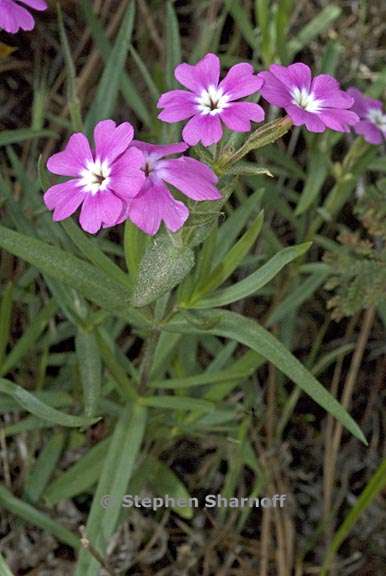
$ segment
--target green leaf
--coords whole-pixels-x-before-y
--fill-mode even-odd
[[[145,406],[155,408],[160,408],[174,410],[199,410],[209,412],[213,411],[215,409],[215,405],[211,402],[195,398],[180,396],[171,396],[165,395],[163,396],[148,396],[140,398],[140,403]]]
[[[316,290],[324,283],[330,272],[326,270],[321,270],[311,275],[305,280],[300,280],[298,285],[285,299],[280,302],[271,315],[267,323],[268,327],[279,322],[289,314],[293,313],[296,310],[309,298],[313,295]]]
[[[367,484],[365,488],[357,499],[354,505],[336,532],[327,552],[325,561],[322,568],[321,576],[326,576],[330,566],[336,553],[355,525],[361,515],[386,486],[386,458],[380,465]]]
[[[143,326],[148,324],[147,316],[136,310],[130,308],[130,297],[128,291],[113,281],[105,274],[86,262],[59,248],[25,235],[13,231],[0,225],[0,246],[11,253],[37,267],[41,272],[59,280],[77,290],[85,297],[119,317],[124,318],[136,325]]]
[[[52,435],[40,453],[33,467],[30,471],[26,480],[24,492],[27,499],[32,503],[38,502],[43,493],[45,493],[46,487],[51,476],[55,469],[61,454],[64,445],[65,437],[62,431],[52,434]]]
[[[141,479],[146,478],[146,481],[150,486],[154,493],[163,498],[167,495],[176,500],[182,500],[188,503],[188,501],[191,497],[186,487],[173,471],[166,465],[151,455],[148,455],[138,471]],[[193,509],[187,505],[185,506],[173,506],[172,509],[183,518],[190,519],[193,517]]]
[[[0,392],[10,396],[13,399],[28,412],[44,420],[54,424],[69,427],[78,427],[89,426],[95,423],[97,419],[69,415],[61,412],[49,406],[40,400],[38,397],[19,386],[6,379],[0,378]]]
[[[107,455],[104,460],[103,468],[88,518],[86,529],[87,535],[97,550],[104,556],[107,545],[116,528],[121,510],[123,497],[126,492],[128,484],[133,472],[144,434],[146,421],[146,408],[138,405],[131,405],[124,409],[115,427]],[[81,550],[75,576],[97,576],[99,572],[99,565],[87,550]],[[112,495],[112,499],[108,510],[103,509],[102,498],[106,495]]]
[[[168,1],[166,5],[166,81],[168,89],[176,88],[178,84],[174,77],[174,70],[177,65],[181,63],[182,58],[181,49],[181,44],[178,21],[172,2]]]
[[[0,555],[0,572],[1,576],[14,576],[12,572],[10,570],[1,554]]]
[[[252,49],[256,49],[257,45],[257,36],[256,32],[251,24],[251,19],[249,14],[247,13],[240,0],[225,0],[225,5],[227,9],[232,16],[239,28],[242,35],[246,41]]]
[[[342,13],[342,8],[332,4],[327,6],[320,12],[308,24],[304,26],[296,37],[289,41],[287,48],[288,53],[291,58],[320,34],[329,28],[332,24]]]
[[[151,303],[167,292],[174,288],[190,271],[194,265],[194,253],[190,248],[178,246],[167,234],[161,234],[151,244],[146,251],[140,265],[137,281],[134,288],[131,302],[135,306],[140,307]]]
[[[91,489],[97,482],[100,477],[110,442],[110,438],[98,443],[94,446],[75,463],[62,473],[49,484],[44,494],[44,499],[48,506],[52,506],[66,499],[70,499]]]
[[[251,162],[241,161],[236,164],[237,165],[231,166],[225,170],[225,174],[228,175],[238,176],[241,175],[258,176],[265,175],[271,177],[273,177],[272,173],[268,169],[264,167],[259,166]]]
[[[108,58],[107,62],[97,89],[93,104],[88,115],[86,124],[89,130],[99,120],[111,117],[117,100],[125,65],[132,34],[135,12],[135,4],[133,0],[130,0],[113,48]]]
[[[80,542],[78,537],[60,524],[21,499],[17,498],[7,489],[4,486],[0,485],[0,506],[31,525],[35,527],[38,527],[52,535],[60,541],[68,545],[76,550],[80,548]]]
[[[95,14],[91,0],[80,0],[79,4],[82,10],[84,19],[96,45],[106,63],[108,63],[112,52],[112,48],[109,40],[106,35],[103,24],[98,19]],[[126,103],[142,121],[148,128],[151,124],[151,118],[143,98],[139,93],[134,82],[133,82],[124,69],[121,76],[121,91]]]
[[[264,217],[262,210],[257,217],[245,233],[236,243],[222,261],[208,277],[204,279],[202,284],[193,293],[191,301],[196,302],[205,294],[214,290],[219,286],[230,276],[243,261],[245,257],[255,242],[262,228]]]
[[[25,129],[9,130],[4,130],[0,132],[0,146],[6,146],[11,144],[15,144],[33,139],[42,138],[57,138],[57,134],[55,132],[48,130],[39,130],[29,129]]]
[[[98,246],[97,239],[88,237],[70,218],[61,223],[66,232],[71,239],[84,256],[92,263],[113,280],[130,290],[132,286],[131,282],[127,274],[116,265],[113,260],[106,256]]]
[[[194,376],[190,376],[182,378],[178,378],[162,380],[156,380],[149,383],[150,388],[167,389],[181,389],[212,384],[222,383],[232,381],[238,381],[249,375],[249,371],[244,371],[238,370],[229,369],[216,372],[206,372]]]
[[[164,326],[164,330],[188,334],[211,334],[233,339],[251,348],[264,357],[292,380],[316,402],[334,417],[357,438],[366,444],[366,439],[358,426],[341,405],[283,345],[269,332],[257,323],[250,319],[226,310],[214,310],[210,311],[198,311],[190,315],[196,317],[196,324],[191,324],[181,317],[174,320]],[[198,327],[199,323],[214,326],[206,330]]]
[[[296,216],[299,216],[305,212],[310,208],[317,198],[323,185],[328,173],[329,165],[328,159],[325,154],[321,154],[319,151],[312,154],[309,165],[308,176],[302,193],[299,200],[295,213]]]
[[[192,308],[212,308],[227,305],[231,303],[248,297],[254,294],[274,278],[285,266],[296,258],[304,254],[310,247],[312,243],[304,243],[299,245],[285,248],[278,253],[259,269],[254,273],[237,283],[215,293],[193,304]]]
[[[140,263],[143,257],[146,248],[150,240],[149,236],[136,226],[129,220],[126,220],[124,227],[124,249],[126,265],[130,275],[130,281],[134,282],[138,275]]]
[[[50,300],[39,312],[34,318],[32,324],[28,327],[6,358],[0,369],[0,377],[6,374],[16,367],[25,355],[33,350],[36,342],[38,340],[50,319],[53,317],[57,310],[57,306],[54,300]]]
[[[85,409],[85,415],[91,417],[96,415],[101,392],[102,382],[102,368],[101,359],[95,333],[91,332],[86,332],[79,327],[76,338],[76,351],[83,390],[83,394]]]

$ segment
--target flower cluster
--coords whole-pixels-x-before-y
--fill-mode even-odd
[[[7,33],[16,33],[21,29],[27,31],[34,29],[35,22],[33,17],[29,11],[25,6],[39,11],[43,11],[47,9],[47,3],[43,0],[0,0],[0,29],[4,29]]]
[[[159,118],[168,124],[187,120],[182,132],[183,143],[157,145],[133,140],[133,127],[126,122],[118,126],[111,120],[100,121],[94,131],[95,150],[93,152],[85,135],[78,133],[71,137],[64,151],[54,155],[48,161],[48,169],[58,175],[71,178],[46,190],[44,198],[47,207],[54,212],[54,220],[62,220],[70,216],[81,206],[80,225],[91,234],[129,219],[150,236],[156,234],[162,222],[173,233],[181,228],[189,215],[188,207],[174,197],[168,185],[195,201],[219,200],[222,196],[217,188],[217,176],[211,168],[202,162],[183,154],[190,147],[200,143],[206,147],[216,144],[222,139],[224,126],[231,131],[246,132],[251,131],[251,122],[263,122],[265,112],[259,104],[241,99],[260,93],[268,103],[284,109],[295,127],[303,125],[311,132],[323,132],[328,129],[347,133],[352,127],[370,143],[381,143],[386,136],[386,118],[380,102],[364,96],[355,87],[343,92],[336,79],[326,73],[312,77],[310,68],[301,62],[286,66],[272,64],[268,70],[255,74],[250,64],[242,63],[232,66],[223,79],[220,79],[220,59],[210,52],[195,65],[183,63],[175,68],[175,78],[185,89],[168,90],[158,100]],[[33,8],[43,4],[38,0],[22,0]]]

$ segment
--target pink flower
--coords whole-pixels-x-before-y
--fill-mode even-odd
[[[64,151],[53,155],[48,161],[47,166],[52,173],[72,177],[70,180],[50,187],[44,195],[44,202],[49,210],[54,210],[53,219],[57,221],[66,219],[82,205],[79,222],[82,228],[88,232],[95,233],[102,227],[108,227],[117,224],[126,206],[127,201],[137,195],[145,180],[143,169],[144,156],[136,147],[129,147],[133,137],[134,131],[130,123],[126,122],[117,126],[112,120],[104,120],[97,124],[94,131],[95,155],[91,151],[89,143],[85,135],[79,132],[72,135]]]
[[[165,109],[157,116],[165,122],[173,123],[190,118],[183,130],[182,136],[185,142],[192,146],[201,141],[205,147],[218,142],[222,137],[223,132],[221,120],[231,130],[238,132],[248,132],[251,128],[250,121],[261,122],[264,118],[264,111],[259,105],[249,102],[235,102],[239,99],[257,92],[261,87],[263,83],[253,72],[252,65],[245,63],[238,64],[231,67],[224,79],[220,83],[220,60],[216,55],[209,53],[195,65],[183,64],[178,65],[175,70],[175,77],[188,90],[174,90],[166,92],[160,97],[157,106]]]
[[[386,114],[384,113],[381,101],[373,99],[363,94],[356,88],[349,88],[347,92],[352,96],[354,100],[353,111],[359,116],[360,120],[355,126],[354,129],[357,134],[362,135],[367,142],[373,144],[381,144],[386,137]]]
[[[19,29],[31,31],[34,28],[35,22],[33,17],[28,10],[22,4],[36,10],[43,11],[47,9],[47,3],[43,0],[0,0],[0,29],[4,29],[7,33],[15,33],[19,31]]]
[[[355,125],[359,118],[353,111],[349,110],[353,104],[353,98],[345,92],[340,89],[339,84],[332,76],[325,74],[317,75],[312,80],[310,67],[302,63],[296,63],[286,67],[274,64],[270,66],[270,70],[259,73],[259,77],[265,81],[261,92],[264,98],[273,105],[284,108],[296,127],[305,124],[307,129],[312,132],[324,132],[326,128],[341,132],[349,132],[349,126]]]
[[[155,145],[137,141],[133,141],[133,145],[143,152],[145,158],[142,168],[147,178],[139,194],[128,203],[126,212],[121,221],[128,218],[137,226],[150,236],[156,234],[160,227],[162,220],[170,231],[175,232],[182,227],[189,215],[189,211],[185,204],[177,200],[173,197],[165,183],[172,185],[188,197],[196,201],[211,200],[217,200],[222,197],[215,185],[218,180],[213,171],[205,164],[195,159],[184,156],[174,159],[163,159],[167,156],[185,151],[188,147],[184,142],[168,145]]]

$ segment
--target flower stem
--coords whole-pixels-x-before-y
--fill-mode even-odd
[[[225,150],[221,158],[219,158],[218,164],[221,169],[226,168],[234,164],[240,160],[251,151],[258,149],[274,142],[280,138],[288,132],[292,125],[291,119],[287,116],[270,122],[253,132],[243,145],[231,155],[227,155]]]

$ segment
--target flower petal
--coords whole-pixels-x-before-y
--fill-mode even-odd
[[[279,80],[269,71],[260,72],[258,76],[265,82],[260,90],[260,91],[265,100],[266,100],[271,104],[278,107],[284,107],[291,103],[292,98],[289,91],[285,85]]]
[[[175,70],[175,76],[178,82],[198,95],[202,90],[207,88],[211,85],[217,86],[219,81],[220,73],[220,60],[215,54],[209,53],[196,64],[192,65],[183,63],[177,66]]]
[[[336,109],[330,108],[332,109],[327,108],[320,111],[319,116],[323,123],[329,128],[336,131],[343,132],[349,132],[350,126],[354,126],[359,120],[359,117],[355,113],[350,110]]]
[[[197,166],[198,161],[187,157],[180,157],[182,158],[168,160],[164,161],[162,169],[158,172],[161,179],[174,186],[184,194],[190,198],[197,201],[210,200],[217,200],[222,198],[221,194],[214,184],[217,180],[216,176],[207,177],[207,169]]]
[[[265,113],[261,106],[257,104],[249,102],[236,102],[238,103],[233,103],[221,112],[221,118],[229,129],[239,132],[248,132],[251,128],[251,121],[260,122],[264,120]]]
[[[354,101],[352,97],[341,89],[337,80],[328,74],[322,74],[315,77],[312,82],[312,87],[311,89],[316,99],[321,100],[323,107],[338,108],[346,109],[349,108],[353,105]]]
[[[354,126],[354,130],[358,135],[362,135],[367,142],[371,144],[380,144],[384,141],[384,137],[380,129],[371,122],[369,121],[360,121]]]
[[[272,74],[281,82],[286,86],[288,90],[292,90],[294,87],[298,87],[299,89],[304,88],[308,91],[310,91],[311,85],[311,69],[306,65],[302,63],[294,63],[287,67],[276,64],[272,64],[269,69]]]
[[[224,79],[220,82],[219,86],[223,91],[232,101],[252,94],[260,90],[263,84],[263,79],[255,74],[252,65],[245,63],[241,63],[235,65],[230,68]]]
[[[157,108],[166,108],[157,117],[163,121],[172,123],[186,119],[194,115],[196,109],[194,100],[195,96],[190,92],[182,90],[173,90],[162,94],[157,104]]]
[[[20,2],[34,9],[39,11],[43,11],[47,9],[49,7],[48,6],[45,0],[17,0]]]
[[[0,4],[0,29],[4,29],[7,33],[16,33],[21,29],[27,31],[34,29],[35,22],[33,17],[28,10],[21,6],[10,0],[2,0]]]
[[[108,189],[124,200],[135,197],[139,192],[145,181],[145,175],[142,169],[145,159],[142,151],[141,151],[135,147],[131,147],[115,161],[112,167]]]
[[[172,144],[153,144],[137,140],[133,140],[132,145],[133,146],[146,153],[150,154],[154,157],[158,158],[162,158],[166,156],[183,152],[187,150],[189,146],[185,142],[181,142]]]
[[[209,146],[218,142],[221,140],[223,132],[220,120],[218,115],[200,115],[195,116],[188,121],[183,130],[182,135],[185,142],[187,142],[191,147],[201,141],[204,146]]]
[[[175,232],[182,227],[189,215],[189,209],[181,202],[176,200],[162,182],[154,183],[149,180],[138,196],[129,203],[127,213],[132,222],[147,234],[152,235],[156,234],[160,227],[162,220],[170,231]]]
[[[54,210],[53,219],[55,221],[60,221],[65,219],[72,215],[78,208],[82,202],[86,198],[86,194],[77,186],[77,180],[69,180],[69,181],[55,185],[49,188],[44,195],[44,202],[49,210]]]
[[[308,130],[312,132],[324,132],[326,128],[325,124],[321,121],[317,114],[308,112],[298,106],[294,104],[290,104],[285,108],[288,114],[292,120],[295,126],[305,125]]]
[[[133,127],[129,122],[125,122],[117,126],[112,120],[104,120],[97,124],[94,130],[94,136],[96,151],[96,156],[102,160],[106,159],[111,163],[119,157],[128,147],[133,139],[134,131]]]
[[[88,141],[85,135],[81,133],[75,133],[70,138],[64,151],[57,153],[50,157],[47,163],[48,170],[53,173],[64,176],[78,176],[85,167],[88,161],[92,162],[93,158]]]
[[[351,86],[346,92],[354,99],[354,103],[351,110],[356,113],[362,118],[366,118],[369,110],[373,108],[381,110],[382,109],[382,105],[381,101],[374,99],[363,94],[357,89]]]

